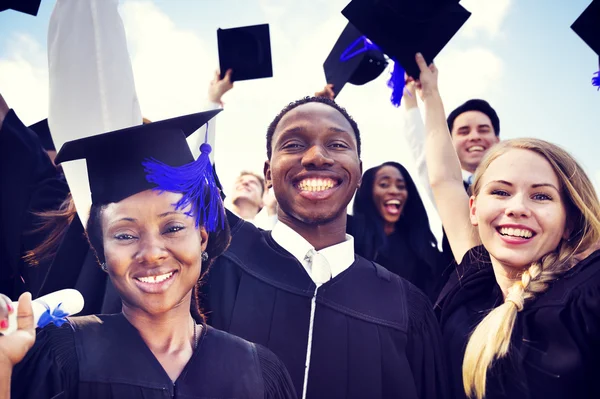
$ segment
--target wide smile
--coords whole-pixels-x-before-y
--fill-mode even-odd
[[[496,228],[496,229],[502,240],[510,244],[521,244],[530,242],[534,236],[535,238],[536,232],[528,228],[524,227],[516,227],[500,226]]]
[[[152,294],[161,293],[167,290],[172,284],[175,279],[175,277],[178,272],[175,270],[164,274],[148,276],[138,276],[133,278],[136,285],[140,290],[146,293]]]
[[[473,146],[467,147],[466,151],[469,153],[480,153],[485,151],[485,147],[484,147],[480,145],[475,145]]]
[[[391,215],[394,216],[400,215],[401,210],[403,203],[404,202],[398,199],[393,199],[384,202],[383,207],[386,212]]]
[[[328,177],[308,177],[299,180],[294,183],[294,187],[299,191],[302,197],[312,200],[322,200],[328,198],[340,186],[341,180]]]

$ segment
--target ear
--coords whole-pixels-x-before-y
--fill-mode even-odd
[[[470,219],[472,225],[474,226],[478,226],[477,213],[476,199],[475,196],[471,196],[469,199]]]
[[[496,134],[495,139],[495,143],[499,143],[500,141],[499,135],[498,137]]]
[[[201,243],[201,247],[202,251],[205,251],[207,247],[208,243],[209,234],[208,233],[204,227],[201,227],[200,230]]]
[[[272,182],[272,178],[270,166],[270,160],[265,160],[263,171],[265,179],[265,185],[266,183],[268,189],[271,189],[273,185]]]

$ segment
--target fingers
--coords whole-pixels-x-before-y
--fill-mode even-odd
[[[11,300],[7,296],[0,294],[0,332],[8,327],[8,318],[9,314],[13,313],[14,311]]]
[[[32,306],[31,295],[29,292],[25,292],[20,296],[18,304],[17,317],[17,328],[20,330],[25,330],[34,331],[35,329],[34,318]]]
[[[419,68],[421,73],[427,71],[428,69],[427,63],[426,62],[422,54],[421,53],[417,53],[415,57],[416,62]]]

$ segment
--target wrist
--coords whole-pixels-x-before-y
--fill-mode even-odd
[[[423,90],[422,94],[422,98],[424,102],[431,99],[436,99],[440,98],[440,94],[437,88],[433,88],[435,89],[431,89]]]

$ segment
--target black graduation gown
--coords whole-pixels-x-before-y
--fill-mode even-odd
[[[518,313],[508,356],[498,361],[488,372],[486,399],[502,399],[600,398],[600,385],[598,379],[600,368],[600,251],[597,251],[550,285],[546,292],[525,303],[524,310]],[[467,339],[474,328],[490,310],[502,302],[502,294],[496,282],[487,251],[481,246],[469,251],[443,291],[437,308],[439,312],[453,390],[456,398],[465,398],[462,382],[461,370]]]
[[[234,336],[209,327],[203,328],[197,349],[174,384],[138,333],[122,314],[70,318],[70,324],[65,324],[59,328],[50,325],[38,333],[35,345],[13,371],[11,394],[13,399],[25,398],[138,399],[171,398],[274,398],[283,399],[295,397],[290,379],[283,365],[270,351]]]
[[[37,135],[23,124],[14,111],[10,110],[6,116],[0,130],[0,291],[15,300],[25,290],[31,291],[35,296],[44,280],[48,265],[31,268],[22,261],[22,256],[46,238],[42,235],[31,235],[30,233],[36,226],[36,220],[31,213],[57,209],[66,197],[69,191],[66,182],[54,166],[43,148]]]
[[[319,288],[317,294],[307,392],[307,398],[429,398],[444,399],[447,395],[441,337],[430,302],[417,288],[379,265],[356,256],[355,262],[346,270]],[[262,231],[228,212],[232,233],[232,241],[228,250],[213,265],[203,288],[208,310],[207,314],[213,326],[269,348],[283,361],[289,371],[298,395],[302,396],[312,300],[316,286],[300,263],[272,239],[270,232]]]

